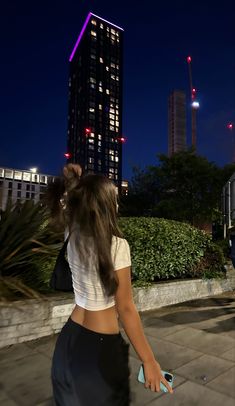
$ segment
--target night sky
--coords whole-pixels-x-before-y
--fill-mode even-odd
[[[221,166],[231,162],[235,145],[235,135],[225,127],[228,122],[235,122],[235,7],[232,1],[217,2],[213,1],[162,1],[160,6],[156,0],[148,1],[102,1],[69,0],[63,1],[17,1],[5,0],[0,7],[0,36],[1,52],[0,75],[0,166],[4,166],[22,169],[37,166],[42,173],[58,174],[65,160],[68,105],[68,87],[69,57],[88,12],[90,11],[124,28],[124,97],[123,134],[128,140],[123,146],[123,178],[130,179],[132,174],[132,167],[138,165],[142,167],[157,163],[156,153],[167,153],[167,99],[172,88],[182,89],[187,92],[189,106],[189,91],[188,70],[186,60],[187,55],[192,55],[193,82],[198,91],[198,97],[201,106],[198,115],[198,152]],[[190,144],[190,107],[188,107],[188,140]]]

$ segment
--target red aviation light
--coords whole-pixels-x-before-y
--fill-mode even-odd
[[[228,129],[233,130],[233,123],[228,123],[227,126]]]
[[[72,153],[65,153],[64,156],[66,159],[70,159],[72,155],[70,154]]]
[[[191,63],[192,59],[191,56],[188,56],[187,59],[187,63]]]

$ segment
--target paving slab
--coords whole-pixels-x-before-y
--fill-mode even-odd
[[[175,389],[174,394],[170,396],[162,396],[158,399],[145,404],[145,405],[152,406],[200,406],[234,406],[234,400],[230,397],[220,393],[216,392],[205,386],[200,385],[194,382],[187,381]]]
[[[234,348],[234,339],[230,337],[209,333],[202,331],[189,327],[185,329],[177,332],[171,335],[167,335],[164,340],[167,341],[191,348],[208,354],[215,355],[220,354],[226,350],[230,350],[230,349]]]
[[[198,358],[189,362],[181,367],[174,370],[174,373],[177,373],[182,376],[189,380],[193,381],[202,385],[204,385],[211,381],[215,378],[228,370],[230,370],[235,364],[226,360],[213,356],[205,354]]]
[[[235,399],[235,365],[234,367],[228,370],[207,384],[208,387],[224,394],[231,396]],[[235,400],[234,403],[235,405]]]

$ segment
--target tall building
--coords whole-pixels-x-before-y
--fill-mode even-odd
[[[84,172],[102,173],[109,177],[121,190],[122,172],[122,144],[125,140],[122,135],[122,93],[123,75],[122,58],[123,44],[123,29],[89,12],[70,57],[69,96],[68,128],[67,143],[67,156],[68,162],[80,163]]]
[[[186,149],[186,96],[185,92],[178,90],[174,90],[170,95],[168,101],[168,155],[171,156],[175,153]]]
[[[12,201],[14,203],[18,201],[33,200],[35,203],[41,200],[46,190],[49,179],[53,179],[53,176],[38,173],[34,171],[30,170],[23,170],[1,167],[0,168],[0,210],[4,210],[6,206],[9,197]]]

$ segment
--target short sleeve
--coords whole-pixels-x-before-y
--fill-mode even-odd
[[[114,270],[116,270],[124,268],[131,266],[131,261],[130,248],[128,243],[126,239],[120,238],[116,238],[114,237],[115,244],[113,244],[112,249],[114,268]]]

